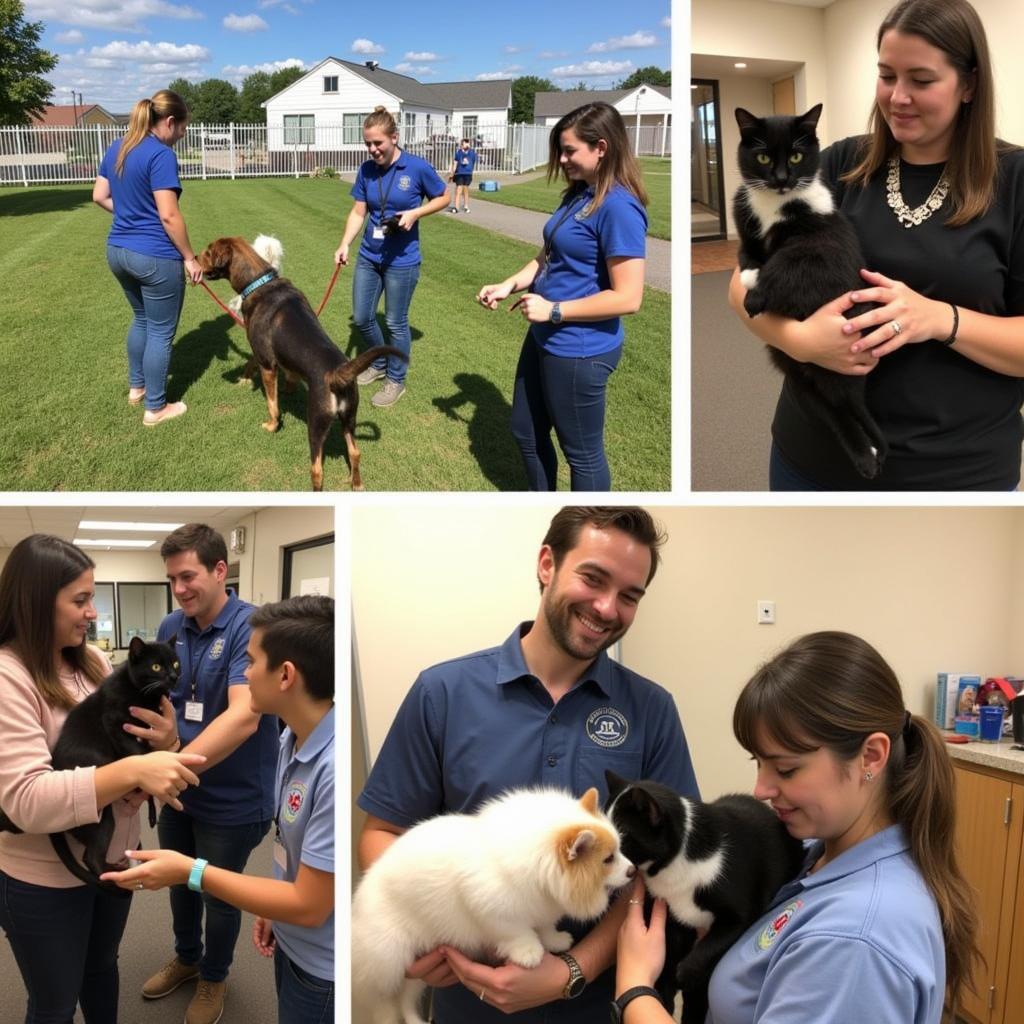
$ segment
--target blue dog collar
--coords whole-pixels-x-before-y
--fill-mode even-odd
[[[240,295],[243,300],[250,294],[261,286],[274,279],[277,275],[276,271],[272,270],[259,277],[244,288]]]

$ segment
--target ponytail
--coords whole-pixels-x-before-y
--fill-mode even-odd
[[[376,128],[382,131],[384,135],[393,136],[398,134],[398,127],[392,114],[383,105],[378,105],[365,119],[363,125],[364,130]]]
[[[130,116],[128,130],[122,142],[115,165],[115,170],[119,177],[122,175],[125,160],[130,152],[143,141],[157,121],[173,116],[180,122],[188,118],[189,112],[184,100],[176,93],[169,90],[159,90],[153,97],[139,100],[134,106]]]

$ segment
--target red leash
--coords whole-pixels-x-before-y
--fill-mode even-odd
[[[326,292],[320,305],[316,312],[318,317],[318,319],[329,298],[339,273],[341,267],[341,263],[336,263],[334,272],[328,285]]]
[[[225,304],[221,300],[210,288],[204,279],[199,282],[222,310],[227,313],[240,325],[244,327],[244,319],[239,316]],[[324,296],[316,313],[319,318],[331,294],[341,268],[341,264],[336,264],[334,272],[331,278]]]

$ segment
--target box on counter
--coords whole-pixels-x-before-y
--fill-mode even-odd
[[[959,679],[954,713],[956,718],[963,716],[972,716],[976,719],[976,705],[978,704],[982,681],[979,675],[961,675]]]
[[[953,729],[956,710],[956,703],[961,675],[957,673],[938,672],[935,694],[935,705],[934,722],[941,729]]]
[[[954,722],[954,729],[955,733],[965,735],[977,741],[980,736],[980,720],[978,715],[956,715]]]

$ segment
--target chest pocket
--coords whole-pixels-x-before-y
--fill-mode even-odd
[[[579,751],[574,770],[574,787],[575,795],[580,796],[589,788],[593,786],[598,788],[600,805],[604,806],[609,794],[604,772],[608,769],[629,780],[639,780],[642,770],[642,751],[628,751],[609,749],[594,746],[583,748]]]

